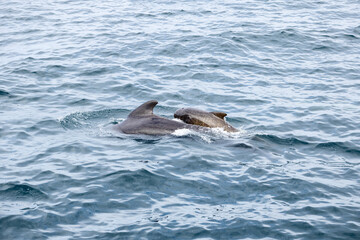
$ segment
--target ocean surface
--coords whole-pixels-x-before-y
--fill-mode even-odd
[[[253,0],[243,1],[170,1],[76,0],[30,1],[11,0],[0,2],[0,239],[307,239],[360,239],[360,2],[356,0],[320,1]],[[226,112],[228,122],[241,131],[232,134],[216,129],[206,133],[179,130],[168,136],[127,135],[113,130],[114,126],[122,122],[133,109],[152,98],[160,102],[154,109],[155,114],[171,119],[175,111],[182,107],[192,107],[204,110]]]

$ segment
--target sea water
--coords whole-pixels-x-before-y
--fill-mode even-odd
[[[0,239],[330,239],[360,239],[360,1],[263,1],[259,0],[237,1],[134,1],[116,0],[100,1],[82,0],[22,1],[10,0],[0,2]],[[192,107],[208,111],[222,111],[228,114],[227,121],[241,131],[233,135],[217,129],[204,133],[180,130],[169,136],[126,135],[113,130],[113,126],[122,122],[134,108],[151,99],[160,101],[154,110],[155,114],[171,119],[175,111],[182,107]]]

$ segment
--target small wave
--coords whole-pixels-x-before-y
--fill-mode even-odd
[[[92,127],[99,123],[100,122],[105,122],[110,118],[114,119],[126,112],[124,111],[126,110],[118,109],[107,109],[103,110],[86,112],[78,112],[72,113],[59,120],[59,121],[61,125],[64,129],[77,129],[85,127]]]
[[[323,45],[316,45],[318,46],[314,46],[312,49],[312,50],[317,51],[322,51],[327,52],[325,51],[330,51],[334,50],[332,47]]]
[[[10,94],[10,93],[4,90],[1,90],[0,88],[0,96],[9,96]]]
[[[260,139],[269,141],[277,144],[284,145],[291,145],[289,146],[298,145],[305,145],[309,144],[308,142],[300,140],[294,137],[286,138],[281,138],[273,135],[261,134],[257,134],[252,138],[255,140]]]
[[[91,105],[93,101],[93,100],[82,98],[83,99],[73,101],[69,103],[69,105],[76,106],[82,106]]]
[[[157,16],[153,14],[147,13],[139,13],[134,17],[139,18],[156,18]]]
[[[99,69],[91,70],[85,70],[82,74],[81,72],[80,76],[97,76],[105,73],[109,71],[108,70],[107,68],[97,68]]]
[[[260,141],[264,141],[269,142],[280,145],[289,146],[297,146],[302,147],[300,146],[305,146],[311,149],[324,150],[328,152],[335,151],[340,152],[351,155],[352,156],[356,156],[356,157],[360,156],[360,151],[359,147],[351,143],[347,142],[316,142],[312,141],[310,142],[304,141],[294,137],[284,138],[278,137],[273,135],[261,134],[257,134],[251,138],[253,139],[251,140]]]
[[[358,37],[353,34],[343,34],[343,37],[351,40],[356,40],[360,38]]]
[[[243,143],[235,143],[237,144],[228,145],[231,147],[241,148],[246,149],[250,149],[254,148],[250,145]]]
[[[1,184],[0,187],[0,195],[3,200],[34,200],[45,199],[48,197],[47,194],[36,188],[28,185],[22,184],[12,184],[8,183],[6,184]]]
[[[35,70],[31,70],[23,68],[20,68],[13,70],[12,73],[15,74],[28,77],[46,78],[51,78],[49,79],[61,77],[61,74],[57,72],[51,71]]]
[[[100,180],[110,184],[115,187],[121,189],[121,192],[126,192],[128,191],[133,192],[146,190],[147,191],[151,191],[151,189],[157,189],[157,187],[165,182],[166,178],[153,172],[149,171],[145,169],[139,169],[134,171],[126,170],[121,170],[112,172],[95,178],[91,179],[91,181],[96,181]]]
[[[354,145],[350,143],[346,142],[324,142],[326,143],[322,143],[316,144],[315,148],[320,149],[324,149],[336,151],[341,151],[352,155],[359,156],[360,156],[360,149]]]

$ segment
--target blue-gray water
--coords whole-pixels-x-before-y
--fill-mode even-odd
[[[321,1],[259,1],[121,1],[15,1],[0,2],[0,239],[360,239],[360,2],[355,0]],[[160,101],[154,112],[170,119],[179,107],[194,107],[210,111],[224,111],[228,113],[227,121],[241,130],[240,134],[230,135],[216,131],[208,134],[180,134],[160,137],[130,136],[114,132],[111,126],[120,122],[137,106],[151,98]]]

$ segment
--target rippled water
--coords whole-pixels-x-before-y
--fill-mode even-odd
[[[360,239],[360,5],[358,1],[176,1],[10,1],[0,2],[0,239],[302,239]],[[126,135],[112,131],[112,126],[124,120],[131,110],[151,98],[160,101],[154,112],[170,119],[179,107],[194,107],[210,111],[224,111],[228,113],[228,122],[242,131],[238,134],[228,134],[215,130],[210,133],[181,132],[168,136],[142,136]]]

